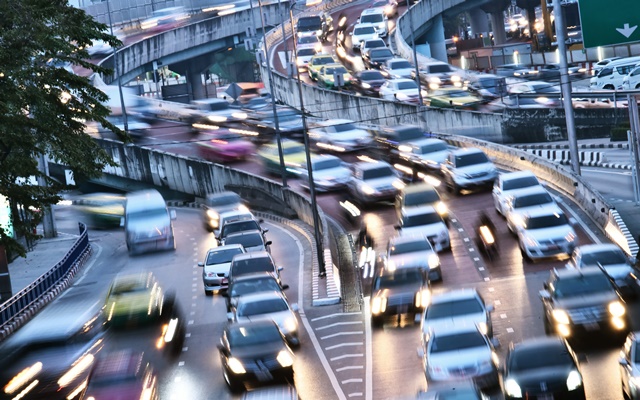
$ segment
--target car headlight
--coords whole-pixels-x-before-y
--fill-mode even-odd
[[[282,367],[289,367],[293,365],[293,358],[289,352],[285,350],[281,350],[278,354],[277,356],[277,360]]]
[[[242,120],[246,119],[248,117],[247,113],[241,112],[234,112],[233,114],[232,112],[232,117],[237,119]]]
[[[459,82],[461,81],[461,77],[457,75],[452,75],[451,77],[451,81],[454,82]]]
[[[434,253],[431,253],[428,258],[428,265],[430,269],[435,269],[439,267],[440,265],[440,261],[438,255]]]
[[[430,293],[429,289],[421,289],[423,290],[417,292],[415,298],[415,304],[416,308],[425,308],[429,305],[431,297],[431,293]]]
[[[287,332],[292,332],[296,330],[297,328],[297,324],[296,320],[292,317],[288,318],[284,321],[284,327]]]
[[[362,184],[361,186],[361,190],[364,194],[369,195],[376,193],[376,190],[372,187],[366,184]]]
[[[436,76],[431,76],[433,77],[429,77],[428,80],[429,83],[433,83],[440,84],[441,82],[440,78]]]
[[[238,209],[239,211],[248,212],[249,210],[249,209],[246,205],[242,204],[239,207],[238,205]]]
[[[207,210],[206,215],[211,219],[218,220],[219,218],[219,213],[213,210]]]
[[[367,89],[371,88],[371,85],[365,82],[362,83],[362,88]]]
[[[438,202],[435,208],[439,215],[443,216],[448,214],[448,209],[446,205],[442,202]]]
[[[519,385],[514,379],[510,378],[505,381],[505,390],[508,396],[516,398],[521,398],[522,396],[522,391]]]
[[[394,180],[394,183],[393,181],[392,186],[398,190],[402,190],[406,185],[401,180],[397,179],[398,180]]]
[[[227,118],[223,116],[215,115],[211,115],[207,117],[208,120],[212,122],[216,122],[218,123],[227,121]]]
[[[529,247],[535,247],[539,246],[539,244],[537,240],[529,236],[525,238],[525,244]]]
[[[398,147],[398,151],[401,152],[411,152],[412,148],[411,146],[405,145],[399,145]]]
[[[569,374],[566,382],[568,391],[572,391],[582,386],[582,378],[579,372],[574,370],[572,370]]]
[[[372,315],[378,315],[386,311],[387,299],[383,296],[377,296],[379,297],[374,297],[373,302],[372,300],[371,311]]]
[[[560,324],[564,324],[566,325],[570,324],[570,320],[569,316],[567,312],[563,310],[552,310],[552,315],[555,321]]]
[[[615,317],[621,317],[626,313],[626,309],[624,305],[620,302],[618,301],[613,301],[615,302],[611,302],[608,306],[608,309],[610,314]]]
[[[246,373],[246,371],[241,362],[237,359],[233,357],[230,357],[227,362],[228,365],[232,372],[236,374],[242,374]]]

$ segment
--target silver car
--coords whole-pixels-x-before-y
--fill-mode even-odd
[[[471,190],[481,188],[488,188],[493,186],[494,182],[498,175],[497,169],[493,163],[482,150],[475,148],[466,148],[450,152],[447,159],[442,165],[441,172],[444,182],[450,190],[457,194],[462,190]]]
[[[576,223],[571,219],[567,218],[564,213],[545,209],[530,212],[522,217],[521,222],[517,227],[516,231],[523,258],[533,260],[556,257],[567,258],[578,244],[578,237],[572,225]]]
[[[505,204],[508,198],[508,196],[521,190],[541,185],[534,173],[530,171],[514,171],[516,172],[503,173],[499,174],[493,186],[492,195],[495,209],[500,215],[505,215]]]
[[[424,236],[419,235],[415,236],[401,236],[390,239],[387,247],[387,251],[385,261],[385,268],[390,270],[399,269],[405,267],[421,267],[428,271],[429,280],[434,281],[442,281],[442,276],[441,265],[439,257],[430,242]]]
[[[640,332],[631,332],[627,337],[620,354],[619,362],[623,396],[627,399],[637,400],[640,399]]]
[[[355,201],[362,205],[370,204],[383,201],[393,201],[399,190],[403,188],[404,184],[401,180],[398,173],[390,164],[383,161],[375,161],[373,162],[363,161],[351,164],[352,175],[347,185],[348,192]]]
[[[486,305],[480,294],[474,289],[460,289],[449,291],[432,296],[431,302],[422,315],[421,326],[422,333],[427,333],[432,329],[439,329],[464,325],[477,325],[482,333],[490,337],[494,336],[490,314],[494,309],[493,305]]]
[[[396,226],[401,236],[415,236],[417,235],[425,237],[432,245],[435,250],[440,252],[451,248],[450,237],[447,225],[443,219],[433,206],[421,206],[402,210],[402,217],[399,225]]]
[[[399,156],[401,160],[407,161],[414,167],[434,173],[440,173],[441,165],[446,160],[450,150],[446,142],[442,140],[434,138],[426,138],[416,141],[412,141],[398,145]]]
[[[506,219],[509,230],[515,234],[517,226],[521,224],[523,216],[531,212],[542,209],[552,210],[557,212],[561,212],[561,210],[549,192],[544,188],[540,186],[522,190],[507,196],[504,207],[504,215]]]
[[[327,192],[344,188],[351,177],[351,171],[348,166],[338,156],[326,155],[312,155],[311,163],[316,192]],[[309,175],[305,165],[301,170],[300,179],[300,184],[305,190],[309,188]]]
[[[239,244],[231,244],[217,247],[208,250],[203,262],[199,262],[198,266],[203,268],[202,276],[205,294],[210,295],[215,291],[224,289],[228,287],[228,276],[232,259],[236,254],[242,254],[246,252],[243,246]]]
[[[234,322],[244,322],[253,321],[272,320],[276,322],[287,341],[290,346],[300,346],[298,322],[295,312],[299,309],[296,303],[289,305],[283,294],[277,291],[243,295],[238,298],[237,303],[228,314],[228,320]]]
[[[340,153],[350,152],[369,147],[372,142],[373,138],[368,131],[356,125],[354,121],[345,119],[334,119],[319,122],[309,130],[309,137],[321,151]]]

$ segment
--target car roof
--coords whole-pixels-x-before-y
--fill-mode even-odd
[[[506,181],[514,179],[518,179],[524,177],[529,177],[531,176],[536,177],[536,176],[533,172],[526,170],[522,171],[518,171],[503,173],[500,174],[501,180]]]
[[[409,61],[405,59],[400,57],[396,57],[392,58],[388,60],[387,59],[387,63],[389,63],[401,61],[407,61],[407,62]]]
[[[425,183],[412,183],[405,186],[402,190],[402,194],[408,194],[418,192],[427,192],[425,191],[433,192],[437,192],[437,191],[434,186],[428,183],[424,182]]]
[[[470,332],[477,332],[482,335],[479,329],[475,324],[469,323],[462,323],[458,324],[446,324],[438,326],[434,328],[430,328],[431,333],[437,336],[446,336]]]
[[[271,258],[270,254],[267,251],[263,250],[259,250],[261,251],[256,251],[239,254],[234,256],[233,259],[234,261],[239,260],[244,260],[258,258]]]
[[[389,239],[388,247],[389,246],[390,247],[396,245],[407,243],[411,243],[420,241],[421,242],[427,242],[428,244],[428,240],[425,236],[421,235],[408,235],[404,236],[396,236]]]
[[[322,126],[330,126],[346,124],[351,124],[355,123],[355,121],[348,119],[329,119],[327,120],[323,120],[318,122],[317,125]]]
[[[225,245],[219,246],[211,248],[207,251],[207,255],[210,252],[218,251],[222,250],[235,249],[239,248],[244,249],[242,245],[240,244],[227,244]],[[228,236],[231,236],[235,234],[232,234]]]
[[[286,303],[286,299],[282,293],[277,291],[269,291],[265,292],[261,292],[242,295],[239,299],[239,303],[257,302],[274,299],[283,299]]]
[[[424,214],[437,214],[437,212],[433,206],[427,205],[423,205],[425,206],[419,206],[407,208],[404,208],[402,212],[403,215],[410,216]]]
[[[364,9],[361,14],[361,16],[365,15],[374,14],[384,14],[383,10],[382,10],[379,8],[367,8],[369,9]]]
[[[378,160],[376,160],[372,162],[366,161],[359,161],[352,164],[355,167],[362,170],[367,170],[374,169],[382,167],[387,167],[392,168],[392,166],[388,163],[384,161]]]
[[[617,245],[612,243],[602,243],[600,244],[590,244],[578,246],[575,250],[583,253],[587,253],[596,252],[604,250],[614,250],[622,252],[624,251]]]
[[[226,236],[225,240],[235,237],[250,235],[260,235],[261,238],[262,236],[262,232],[258,230],[248,230],[244,231],[236,232],[230,234]]]
[[[406,78],[395,78],[397,79],[392,79],[388,81],[391,82],[396,83],[407,82],[411,82],[415,83],[416,82],[412,79]]]
[[[541,349],[540,350],[551,347],[566,348],[566,341],[562,338],[558,336],[542,336],[540,337],[536,337],[523,340],[523,341],[513,345],[513,349],[510,351],[516,351],[521,350],[523,351],[528,350]]]
[[[225,219],[228,221],[225,223],[229,223],[242,220],[253,219],[255,218],[254,214],[249,211],[245,211],[237,209],[231,210],[222,212],[219,216],[220,220]]]
[[[470,288],[464,288],[462,289],[450,290],[433,295],[431,299],[431,304],[445,303],[447,302],[466,299],[476,299],[480,296],[476,289]]]
[[[463,148],[455,149],[451,151],[452,154],[457,155],[471,154],[483,152],[483,150],[478,148],[472,147],[466,147],[468,148]]]
[[[580,269],[572,268],[562,268],[554,269],[552,273],[560,279],[567,278],[571,278],[581,276],[587,276],[600,275],[607,276],[599,267],[595,266],[588,266]]]

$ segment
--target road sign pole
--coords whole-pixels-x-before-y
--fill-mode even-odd
[[[636,204],[640,203],[640,159],[639,155],[640,153],[638,136],[640,129],[640,119],[637,102],[637,97],[634,95],[627,95],[628,103],[630,122],[630,131],[629,135],[631,140],[630,147],[633,154],[633,169],[634,173],[633,175],[634,185],[634,199]]]
[[[556,32],[556,37],[558,44],[560,67],[560,73],[562,93],[566,122],[572,170],[578,175],[580,175],[580,167],[574,116],[573,106],[571,96],[571,83],[569,79],[568,70],[564,14],[561,7],[560,0],[553,0]]]

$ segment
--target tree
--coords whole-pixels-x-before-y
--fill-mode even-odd
[[[102,40],[114,46],[122,45],[120,41],[106,32],[107,26],[96,21],[82,10],[70,6],[67,0],[0,0],[0,123],[0,194],[9,200],[13,213],[12,222],[17,238],[36,239],[35,228],[39,220],[37,212],[60,201],[60,191],[67,188],[65,184],[45,176],[47,186],[37,186],[29,183],[31,177],[37,178],[44,175],[38,168],[38,159],[44,154],[72,168],[76,180],[99,176],[106,165],[114,165],[113,159],[85,132],[84,121],[94,121],[115,132],[124,142],[129,140],[128,135],[106,120],[111,110],[104,105],[108,96],[90,84],[89,78],[75,75],[68,66],[78,65],[98,73],[111,73],[108,69],[90,63],[86,48],[95,40]],[[0,243],[8,252],[26,256],[24,246],[4,227],[0,227]],[[23,217],[32,214],[35,218]]]

